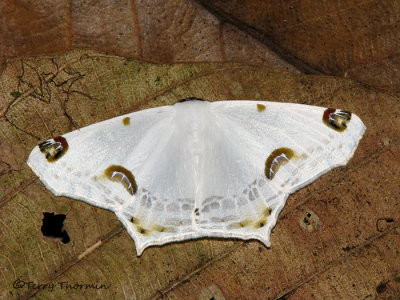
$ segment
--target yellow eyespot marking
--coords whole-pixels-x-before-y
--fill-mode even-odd
[[[232,228],[236,228],[234,229],[249,227],[253,222],[249,219],[245,219],[245,220],[231,224],[230,225],[229,227]]]
[[[256,225],[255,228],[259,228],[264,227],[266,223],[266,219],[265,221],[263,220],[259,221]]]
[[[249,219],[245,220],[244,220],[238,223],[239,226],[243,228],[244,227],[246,227],[250,225],[251,221],[252,220],[247,220]]]
[[[112,165],[104,171],[104,175],[110,180],[116,182],[120,182],[126,189],[131,195],[135,194],[137,190],[137,185],[134,177],[132,173],[128,170],[121,166],[117,165]]]
[[[265,208],[262,213],[262,215],[260,219],[254,224],[253,225],[254,228],[260,228],[264,227],[267,223],[268,218],[271,214],[272,210],[271,208]]]
[[[230,225],[230,228],[242,228],[251,227],[256,228],[254,229],[265,227],[263,226],[267,225],[268,218],[273,210],[270,208],[265,208],[262,212],[262,213],[258,215],[255,220],[247,219],[244,220]]]
[[[131,221],[135,226],[137,232],[143,235],[150,235],[153,233],[160,232],[158,233],[168,232],[172,232],[174,231],[170,229],[172,228],[168,228],[164,226],[158,225],[154,225],[150,227],[152,228],[145,228],[138,224],[141,223],[136,219],[133,223],[132,221],[133,217],[132,216]]]
[[[131,217],[129,221],[133,224],[139,224],[140,222],[138,218]]]
[[[262,104],[257,104],[257,108],[258,112],[261,112],[265,110],[266,108],[266,106]]]
[[[164,232],[168,229],[166,227],[158,225],[154,225],[153,227],[152,225],[152,231],[163,232]]]
[[[122,121],[124,126],[126,126],[130,125],[130,117],[124,117]]]
[[[140,226],[136,226],[137,231],[141,234],[146,235],[147,234],[147,230]]]
[[[292,149],[283,147],[284,148],[279,148],[275,150],[270,154],[265,163],[265,175],[268,179],[272,180],[277,172],[278,172],[279,168],[286,163],[292,158],[296,155]]]
[[[263,213],[264,216],[267,217],[271,215],[272,209],[270,208],[266,208]]]

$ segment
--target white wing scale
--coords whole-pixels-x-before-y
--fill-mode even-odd
[[[174,105],[150,109],[107,120],[63,135],[68,144],[67,150],[51,162],[45,156],[55,157],[57,143],[53,148],[41,150],[37,146],[29,156],[28,164],[52,193],[82,200],[90,204],[114,211],[134,240],[139,254],[148,246],[201,237],[229,237],[245,239],[257,239],[270,246],[270,233],[275,224],[289,194],[308,184],[334,167],[344,165],[350,160],[366,128],[358,117],[345,111],[305,105],[259,101],[224,101],[211,103],[204,101],[188,101]],[[130,186],[132,180],[138,188],[134,193]],[[107,168],[112,168],[111,177],[105,176]]]

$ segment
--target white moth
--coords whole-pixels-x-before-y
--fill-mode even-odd
[[[305,105],[259,101],[232,101],[210,102],[195,98],[188,98],[174,105],[148,109],[103,121],[46,141],[33,149],[27,162],[48,189],[56,195],[71,197],[114,212],[123,224],[135,242],[138,256],[146,247],[177,241],[206,237],[257,239],[269,247],[271,231],[275,224],[288,196],[333,168],[345,165],[351,158],[366,128],[357,116],[347,111]]]

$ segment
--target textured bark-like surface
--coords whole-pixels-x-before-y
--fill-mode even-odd
[[[0,2],[0,57],[6,56],[35,55],[53,53],[60,51],[64,51],[70,47],[70,17],[68,1],[34,1],[23,1],[6,0]]]
[[[348,76],[376,87],[400,92],[400,41],[399,37],[400,7],[400,1],[359,0],[345,1],[315,1],[307,0],[282,2],[278,0],[266,1],[259,0],[241,1],[215,0],[197,0],[218,17],[233,24],[275,48],[276,52],[306,71],[308,69],[300,67],[305,65],[324,74]]]
[[[210,62],[225,61],[238,61],[269,66],[297,73],[296,68],[286,62],[262,43],[231,25],[221,21],[201,6],[190,0],[168,1],[149,0],[101,1],[86,1],[40,0],[35,2],[23,0],[16,1],[9,0],[0,2],[0,57],[7,56],[44,55],[77,48],[92,49],[122,56],[161,63],[206,61]]]
[[[0,267],[2,279],[0,283],[0,299],[28,297],[47,299],[73,298],[140,299],[165,296],[172,299],[274,298],[364,298],[373,297],[396,298],[400,292],[400,264],[398,259],[400,242],[399,220],[400,168],[400,109],[398,99],[387,93],[368,88],[351,80],[320,76],[316,77],[283,73],[269,68],[232,63],[207,63],[168,65],[155,65],[94,52],[73,51],[53,57],[10,59],[0,78]],[[346,167],[335,169],[289,197],[271,237],[272,248],[267,249],[260,242],[216,239],[203,239],[148,248],[140,258],[136,256],[134,243],[113,213],[69,198],[55,196],[44,187],[25,163],[30,152],[38,142],[90,124],[129,112],[173,103],[190,95],[211,100],[234,99],[258,99],[300,103],[347,109],[357,114],[367,126],[367,130],[353,158]],[[67,215],[63,225],[71,240],[67,245],[43,239],[40,231],[44,211]]]

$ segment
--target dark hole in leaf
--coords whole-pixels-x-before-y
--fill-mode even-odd
[[[44,215],[43,222],[41,229],[41,231],[45,237],[51,238],[52,239],[56,241],[61,241],[65,244],[69,242],[71,240],[70,239],[66,231],[63,226],[63,223],[66,217],[66,215],[62,214],[54,215],[54,213],[44,212],[43,215]]]
[[[385,291],[386,287],[386,284],[388,283],[382,282],[376,287],[376,289],[377,293],[381,293]]]

